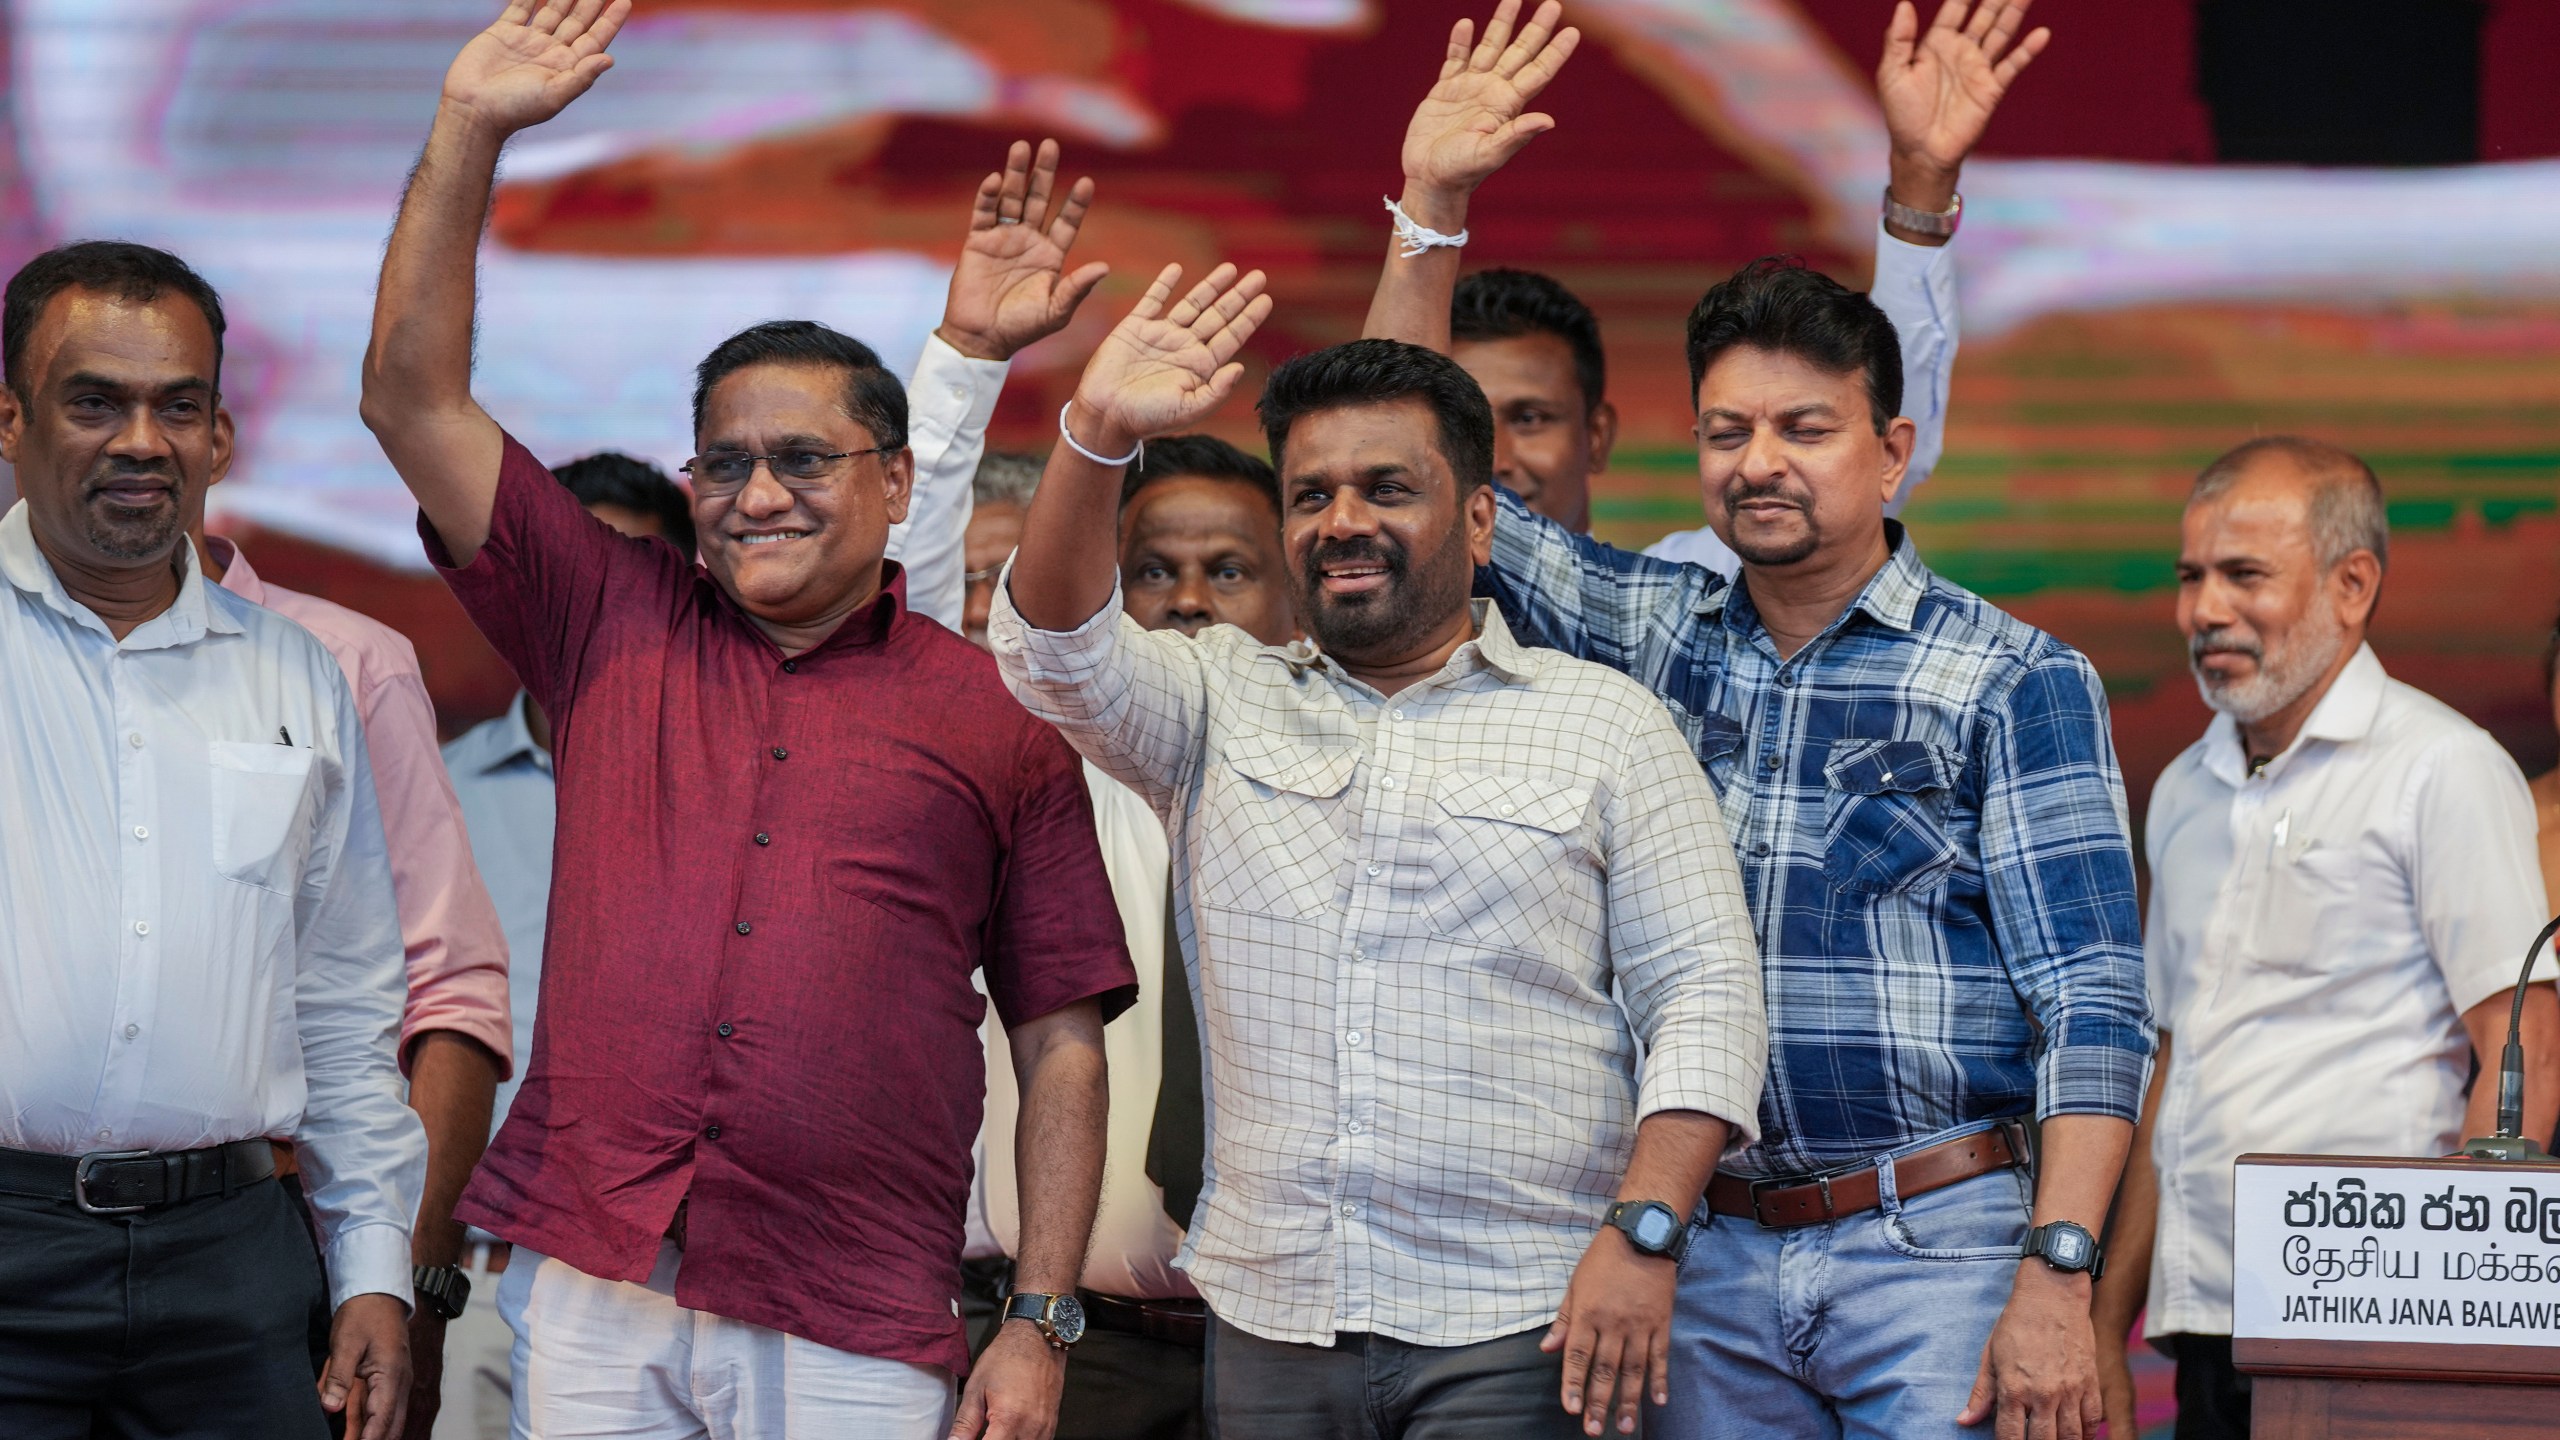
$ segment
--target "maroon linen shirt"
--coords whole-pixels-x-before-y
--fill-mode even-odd
[[[601,1278],[645,1281],[679,1202],[690,1198],[677,1302],[846,1350],[965,1373],[969,1356],[956,1310],[965,1208],[985,1086],[976,968],[1008,1026],[1096,996],[1113,1015],[1136,993],[1078,761],[1062,740],[1011,700],[986,655],[907,608],[894,566],[882,597],[815,650],[787,660],[715,584],[663,541],[626,539],[592,517],[510,437],[487,545],[459,570],[422,516],[421,535],[459,600],[555,722],[558,833],[545,953],[528,1076],[457,1209],[457,1217]]]

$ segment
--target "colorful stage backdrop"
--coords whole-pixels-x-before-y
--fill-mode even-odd
[[[2176,513],[2185,482],[2204,458],[2255,431],[2307,430],[2367,453],[2390,486],[2396,548],[2377,641],[2393,669],[2491,725],[2537,770],[2554,750],[2537,660],[2560,597],[2560,165],[2560,112],[2547,87],[2560,10],[2533,2],[2404,6],[2458,32],[2456,158],[2489,163],[2401,169],[2224,167],[2236,124],[2199,95],[2206,48],[2189,4],[2043,0],[2058,39],[2021,84],[1966,179],[1965,336],[1946,462],[1908,517],[1931,563],[2091,652],[2108,678],[2137,814],[2152,775],[2203,723],[2170,621]],[[1256,340],[1256,363],[1354,334],[1378,260],[1397,137],[1451,19],[1482,0],[645,0],[596,92],[513,152],[485,261],[479,388],[501,419],[549,458],[609,447],[680,461],[689,365],[722,334],[776,314],[821,316],[907,363],[933,320],[969,190],[1013,136],[1055,133],[1102,188],[1087,244],[1120,272],[1077,329],[1021,362],[998,439],[1041,445],[1071,364],[1157,262],[1231,258],[1271,270],[1278,317]],[[450,722],[493,711],[510,683],[423,574],[404,496],[354,416],[356,368],[380,241],[451,51],[496,8],[476,0],[11,0],[0,259],[60,238],[111,234],[172,246],[210,273],[233,310],[230,394],[244,437],[221,523],[256,533],[261,569],[385,615],[416,637]],[[1592,39],[1545,102],[1562,124],[1481,197],[1469,261],[1551,269],[1602,313],[1628,439],[1600,489],[1601,533],[1628,544],[1696,521],[1677,327],[1712,278],[1759,253],[1792,249],[1854,282],[1863,275],[1883,144],[1868,85],[1886,0],[1579,0],[1571,14]],[[1237,402],[1221,424],[1249,439],[1250,407]],[[2337,24],[2354,29],[2364,0],[2339,0]]]

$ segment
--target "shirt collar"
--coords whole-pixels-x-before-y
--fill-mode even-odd
[[[796,659],[812,657],[847,648],[861,648],[879,644],[890,635],[907,606],[905,570],[896,560],[883,560],[882,586],[872,602],[847,617],[826,639]],[[780,652],[735,597],[706,572],[697,568],[697,581],[709,585],[725,606],[766,645]]]
[[[480,724],[455,742],[447,763],[456,774],[487,775],[505,769],[523,760],[549,772],[552,768],[552,757],[533,740],[528,719],[531,698],[521,688],[501,715]]]
[[[1528,683],[1533,677],[1531,652],[1510,631],[1497,605],[1481,597],[1470,600],[1470,612],[1477,634],[1457,648],[1434,679],[1471,672],[1478,668],[1489,670],[1508,683]],[[1275,657],[1294,669],[1317,669],[1345,683],[1357,683],[1342,666],[1308,639],[1300,639],[1283,646],[1263,646],[1262,653]]]
[[[2329,686],[2291,743],[2264,767],[2269,776],[2280,773],[2310,740],[2352,744],[2367,737],[2371,732],[2386,692],[2388,676],[2369,644],[2360,644],[2356,653]],[[2209,727],[2205,761],[2208,771],[2235,788],[2247,780],[2248,755],[2237,722],[2226,714],[2217,714]]]
[[[206,538],[207,547],[225,567],[219,586],[252,603],[263,606],[267,604],[267,588],[242,551],[229,538],[209,534]]]
[[[1901,522],[1888,517],[1883,523],[1889,552],[1887,562],[1867,583],[1843,614],[1861,611],[1890,628],[1907,632],[1914,627],[1918,605],[1926,592],[1931,575]],[[1726,614],[1728,626],[1745,630],[1761,622],[1740,575],[1721,585],[1711,587],[1695,604],[1697,614]]]
[[[182,544],[179,551],[181,574],[177,595],[169,607],[142,623],[117,644],[123,649],[142,650],[192,645],[210,633],[236,634],[242,631],[240,623],[221,606],[211,602],[192,545]],[[113,638],[104,621],[65,591],[57,574],[34,540],[28,503],[22,497],[0,520],[0,573],[11,585],[70,620]]]

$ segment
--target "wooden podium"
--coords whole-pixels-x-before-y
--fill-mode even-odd
[[[2234,1360],[2253,1380],[2252,1433],[2256,1440],[2417,1440],[2560,1436],[2560,1164],[2248,1155],[2235,1168]]]

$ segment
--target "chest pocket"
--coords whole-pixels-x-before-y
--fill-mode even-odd
[[[1947,748],[1919,741],[1857,739],[1834,741],[1826,765],[1825,876],[1835,888],[1855,893],[1880,894],[1922,889],[1943,882],[1957,856],[1947,828],[1951,793],[1961,767],[1961,757]]]
[[[1712,784],[1720,796],[1735,787],[1737,758],[1744,741],[1744,729],[1740,723],[1720,713],[1711,712],[1693,715],[1674,706],[1674,718],[1689,737]]]
[[[1245,733],[1229,737],[1206,779],[1195,883],[1202,903],[1223,909],[1268,915],[1301,916],[1320,914],[1336,904],[1349,854],[1348,818],[1340,802],[1360,759],[1352,744],[1315,744],[1268,734]]]
[[[213,857],[216,870],[228,879],[289,896],[296,892],[310,849],[313,751],[298,747],[264,743],[208,742]]]
[[[1533,928],[1549,911],[1574,866],[1587,858],[1586,820],[1594,798],[1591,788],[1555,780],[1500,773],[1455,771],[1438,778],[1432,790],[1433,882],[1427,914],[1436,934],[1490,944],[1525,946],[1534,944]]]

